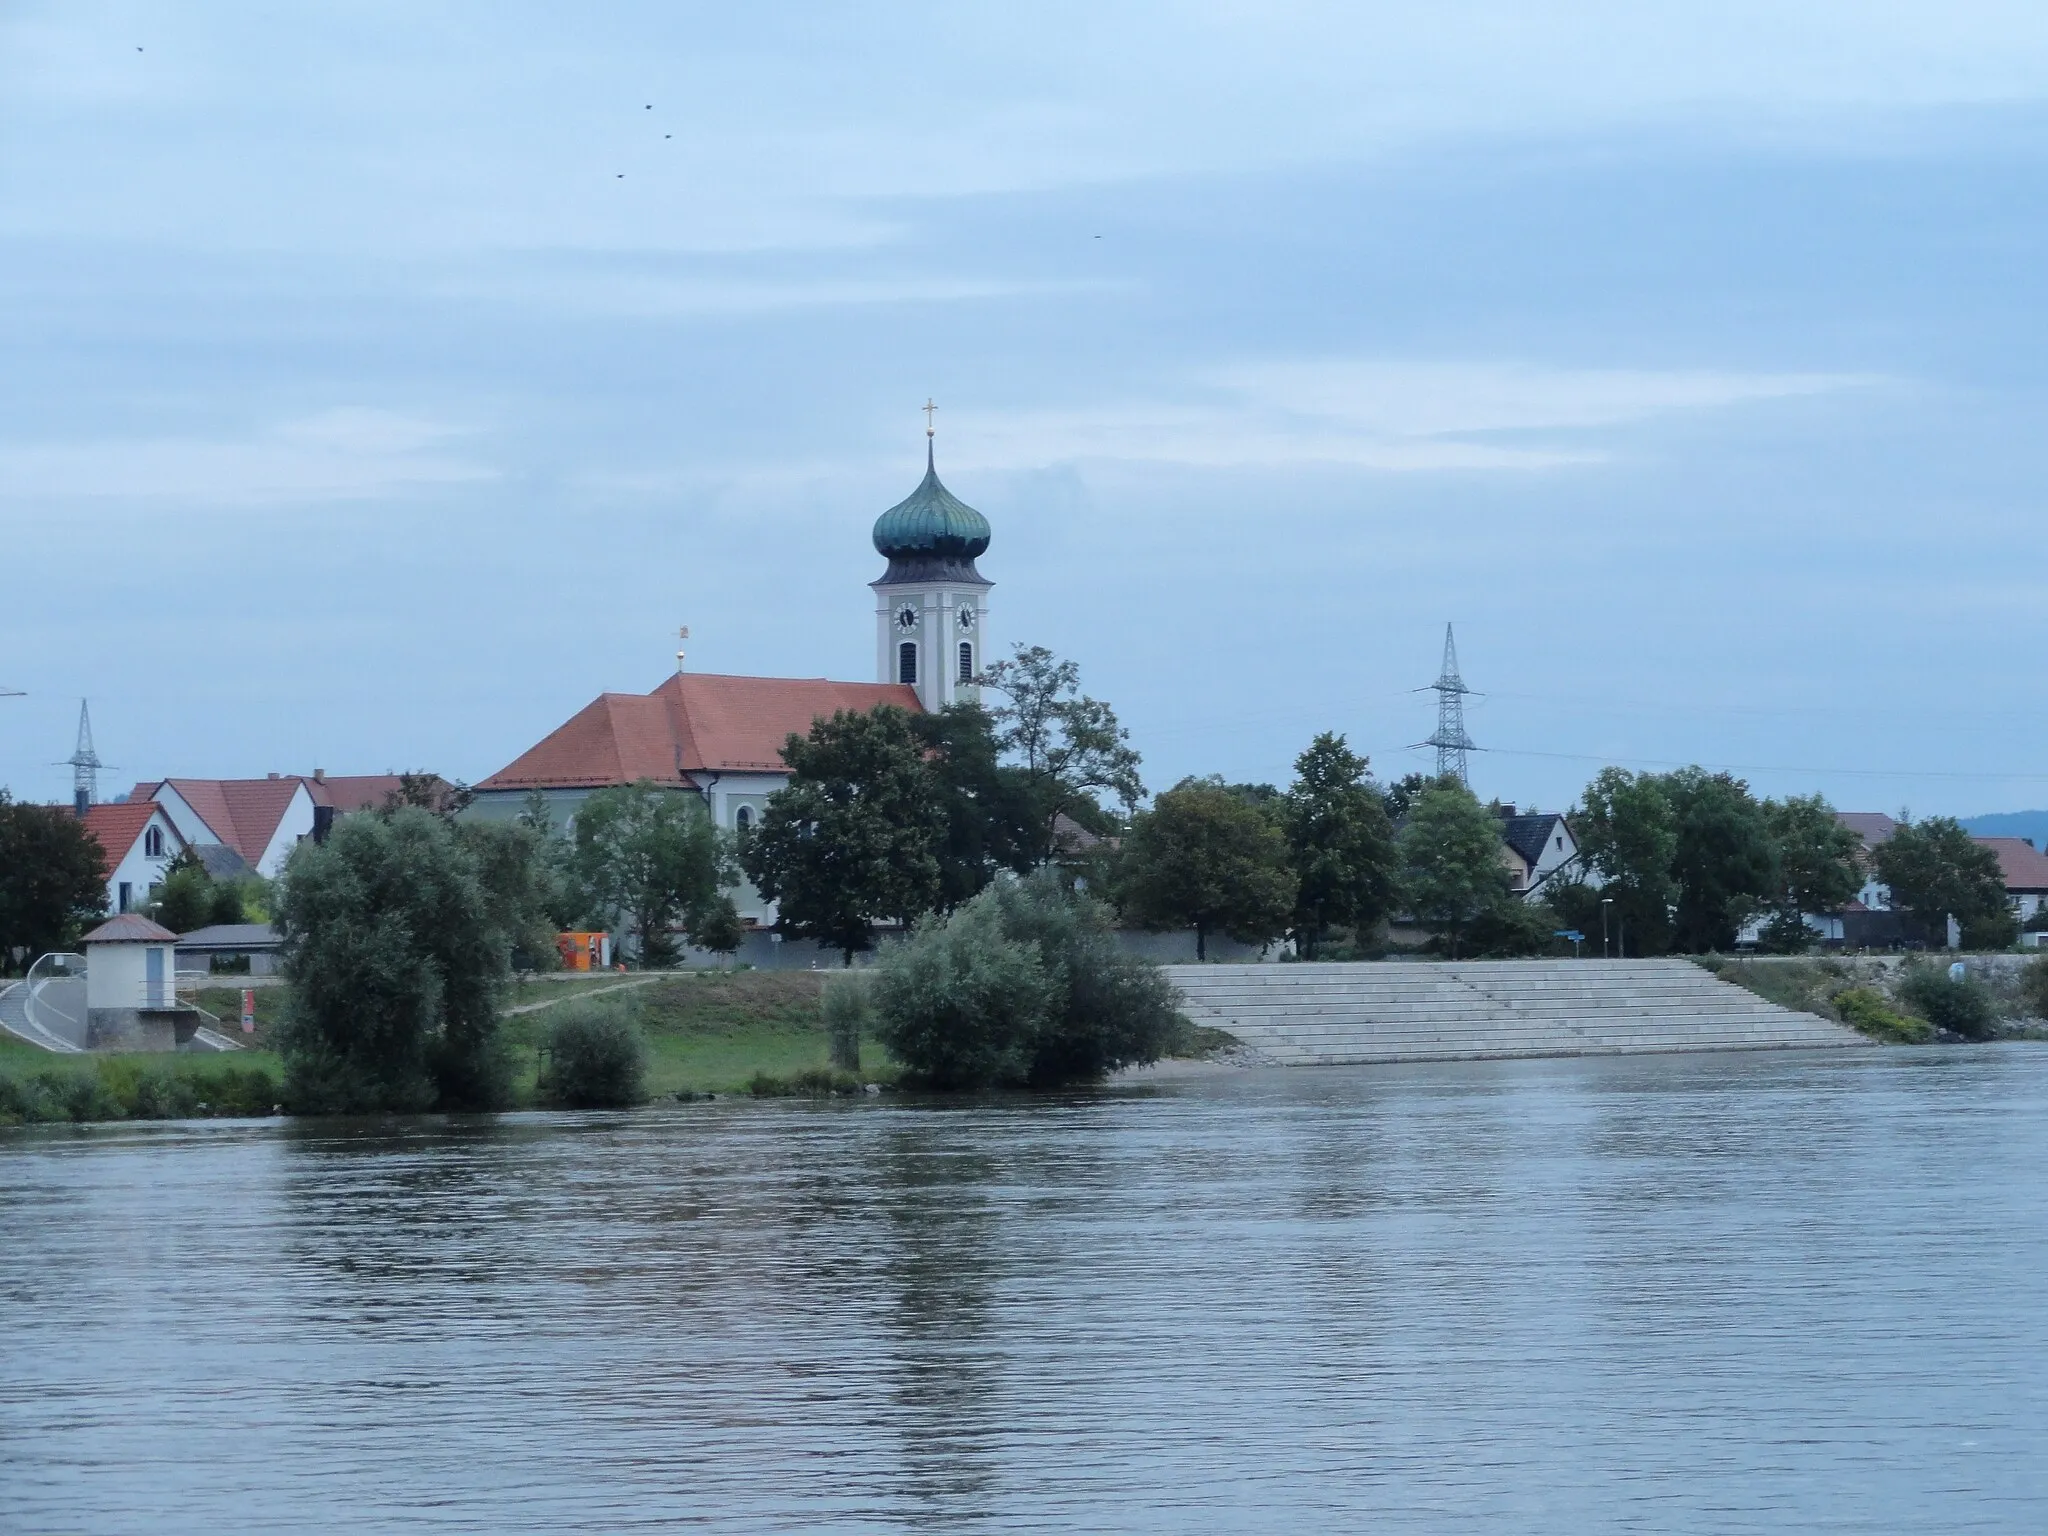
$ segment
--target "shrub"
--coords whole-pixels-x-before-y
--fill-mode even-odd
[[[922,920],[909,939],[886,947],[872,983],[878,1035],[915,1081],[946,1089],[1055,1084],[1096,1079],[1122,1065],[1156,1059],[1172,1040],[1179,1023],[1171,987],[1157,967],[1119,949],[1102,905],[1066,890],[1057,872],[1043,871],[1022,880],[997,882],[948,917]]]
[[[646,1045],[637,1022],[625,1006],[595,1003],[565,1005],[546,1028],[543,1047],[547,1065],[540,1084],[542,1096],[553,1103],[576,1108],[606,1108],[632,1106],[645,1101]]]
[[[822,1021],[830,1041],[830,1059],[834,1068],[851,1073],[859,1072],[861,1037],[871,1018],[872,1007],[867,976],[856,971],[830,978],[824,986],[820,1007]]]
[[[2019,994],[2025,1006],[2035,1017],[2048,1018],[2048,952],[2027,963],[2020,971],[2018,983]]]
[[[1941,969],[1923,963],[1909,965],[1896,989],[1899,1001],[1943,1031],[1974,1041],[1989,1040],[1995,1031],[1997,1017],[1989,994],[1982,984],[1971,978],[1953,982]]]
[[[1933,1027],[1925,1021],[1895,1012],[1880,992],[1868,987],[1852,987],[1837,993],[1831,1001],[1842,1021],[1869,1037],[1890,1043],[1914,1044],[1925,1043],[1933,1039]]]

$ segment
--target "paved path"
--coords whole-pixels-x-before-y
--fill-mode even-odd
[[[556,1006],[566,1002],[603,996],[623,990],[649,985],[667,978],[671,973],[655,973],[603,987],[566,993],[564,996],[521,1005],[505,1010],[506,1017],[521,1015]]]
[[[1170,966],[1165,971],[1182,993],[1184,1010],[1195,1023],[1225,1030],[1273,1065],[1305,1065],[1721,1050],[1860,1046],[1871,1043],[1852,1030],[1814,1015],[1778,1007],[1684,960],[1579,960]]]
[[[27,1010],[28,986],[27,982],[14,982],[0,987],[0,1028],[9,1034],[28,1043],[59,1054],[82,1054],[81,1046],[56,1035],[30,1019]]]

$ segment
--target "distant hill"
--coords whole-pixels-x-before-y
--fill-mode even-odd
[[[2048,810],[2031,810],[2018,812],[1989,814],[1959,819],[1962,826],[1974,836],[2019,837],[2031,840],[2036,848],[2048,850]]]

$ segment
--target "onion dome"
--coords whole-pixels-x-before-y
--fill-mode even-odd
[[[878,518],[873,531],[873,546],[891,562],[882,582],[945,580],[983,581],[972,562],[991,544],[991,529],[986,517],[954,496],[938,479],[929,442],[927,472],[916,491]]]

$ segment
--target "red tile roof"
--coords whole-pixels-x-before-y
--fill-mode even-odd
[[[377,775],[325,776],[321,778],[303,777],[304,782],[316,805],[328,805],[341,814],[382,810],[401,790],[403,776],[396,774]],[[445,796],[451,787],[437,776],[430,776],[437,798]]]
[[[922,709],[914,689],[904,685],[847,683],[818,679],[759,678],[681,673],[646,695],[604,694],[515,761],[479,783],[478,789],[600,787],[640,780],[693,785],[695,775],[709,772],[786,771],[779,753],[788,735],[807,733],[814,721],[844,710],[863,713],[883,703],[916,713]]]
[[[133,848],[157,810],[156,806],[145,798],[139,801],[132,799],[126,802],[93,805],[88,807],[84,822],[86,829],[98,843],[105,856],[107,870],[111,873]],[[179,840],[173,828],[169,836],[174,844]]]
[[[1992,850],[1998,859],[2004,884],[2009,893],[2028,892],[2048,892],[2048,857],[2022,838],[1978,837],[1974,841]]]
[[[260,861],[301,782],[295,775],[273,778],[225,780],[173,779],[137,785],[130,798],[153,798],[165,786],[175,790],[215,834],[220,842],[235,849],[252,867]]]

